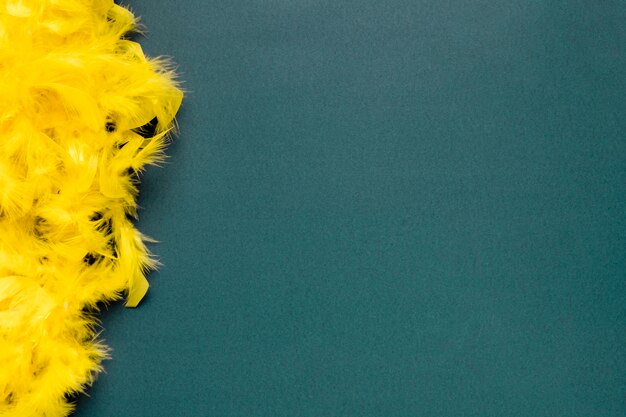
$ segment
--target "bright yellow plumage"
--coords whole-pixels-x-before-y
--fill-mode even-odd
[[[0,0],[0,417],[53,417],[66,415],[72,410],[64,395],[82,391],[93,380],[107,351],[95,338],[93,313],[99,301],[116,299],[128,290],[127,306],[136,306],[148,288],[144,273],[155,265],[130,219],[136,214],[137,174],[146,164],[159,161],[182,94],[163,60],[146,60],[139,45],[123,36],[136,26],[132,13],[109,0]]]

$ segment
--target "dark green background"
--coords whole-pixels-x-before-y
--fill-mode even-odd
[[[114,356],[75,414],[80,417],[293,416],[453,416],[626,416],[626,105],[626,3],[621,0],[385,0],[197,0],[177,1],[135,0],[130,3],[149,31],[143,42],[146,53],[173,55],[188,93],[179,120],[181,135],[169,150],[172,162],[143,176],[140,229],[163,242],[152,246],[165,265],[152,276],[149,296],[136,311],[115,306],[103,315],[104,336]]]

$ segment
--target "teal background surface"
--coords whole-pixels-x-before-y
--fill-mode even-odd
[[[148,30],[142,46],[148,54],[173,56],[188,93],[179,117],[180,135],[170,148],[166,167],[150,169],[143,177],[139,229],[162,242],[152,246],[164,265],[149,277],[152,285],[148,298],[134,311],[115,305],[103,314],[104,337],[114,356],[87,396],[79,398],[76,417],[182,417],[483,416],[558,417],[626,415],[626,4],[621,0],[430,0],[189,0],[185,1],[127,0]]]

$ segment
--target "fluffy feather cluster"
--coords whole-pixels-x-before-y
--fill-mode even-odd
[[[85,389],[100,369],[107,348],[97,340],[94,315],[99,302],[114,300],[127,293],[127,306],[136,306],[148,288],[145,272],[156,265],[131,221],[136,216],[137,174],[146,164],[158,162],[183,95],[165,61],[145,58],[139,45],[127,37],[137,27],[133,13],[109,0],[0,0],[0,417],[64,417],[73,409],[67,398]]]

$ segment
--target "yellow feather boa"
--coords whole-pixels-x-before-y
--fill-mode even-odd
[[[100,370],[108,349],[96,338],[94,313],[99,302],[114,300],[127,293],[127,306],[136,306],[148,289],[145,272],[156,265],[131,221],[136,214],[137,174],[146,164],[158,162],[183,95],[165,61],[145,58],[139,45],[126,37],[137,25],[133,13],[109,0],[0,0],[0,417],[66,416],[73,408],[65,397],[84,391]]]

